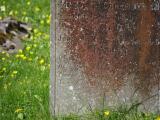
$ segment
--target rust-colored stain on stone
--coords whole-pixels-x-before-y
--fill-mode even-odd
[[[160,75],[160,34],[160,10],[153,10],[151,6],[154,2],[150,0],[145,0],[141,1],[133,0],[127,1],[129,0],[64,0],[63,3],[60,16],[60,22],[61,26],[65,29],[67,38],[67,47],[66,52],[70,55],[70,59],[76,64],[81,65],[84,71],[83,72],[88,76],[88,80],[91,85],[95,85],[102,80],[113,89],[118,89],[124,84],[123,77],[133,73],[138,77],[134,80],[135,86],[140,88],[142,93],[148,94],[151,89],[158,86]],[[145,8],[134,9],[135,4],[143,3]],[[129,5],[128,9],[122,9],[121,5]],[[97,80],[93,79],[91,78],[97,78]]]

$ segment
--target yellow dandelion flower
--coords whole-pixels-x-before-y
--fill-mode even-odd
[[[24,60],[26,60],[28,58],[25,56],[21,58]]]
[[[38,29],[34,29],[34,33],[38,33]]]
[[[40,24],[44,24],[44,21],[42,20],[41,19]]]
[[[8,58],[10,56],[7,52],[6,55]]]
[[[10,10],[9,15],[13,15],[13,11],[11,11]]]
[[[27,46],[26,49],[28,51],[32,48],[29,46]]]
[[[30,5],[31,4],[29,0],[27,3],[27,5]]]
[[[29,20],[29,19],[30,18],[26,17],[24,18],[27,23]]]
[[[2,71],[6,71],[6,70],[5,66],[3,69],[2,67]]]
[[[32,61],[32,58],[28,58],[28,61]]]
[[[35,54],[31,51],[28,53],[31,55]]]
[[[23,111],[23,109],[19,108],[15,110],[15,113],[18,113]]]
[[[105,116],[109,116],[110,112],[111,111],[105,111],[104,114]]]
[[[18,13],[18,11],[17,11],[14,12],[16,16]]]
[[[4,61],[7,59],[3,58],[1,59]]]
[[[16,74],[19,72],[15,70],[11,73]]]
[[[19,58],[21,56],[18,54],[14,57]]]
[[[40,10],[39,6],[38,8],[37,6],[35,9],[36,12],[39,12]]]
[[[21,14],[26,15],[27,13],[25,11]]]
[[[19,57],[22,58],[24,57],[24,54],[20,54]]]
[[[11,77],[14,78],[16,76],[13,74],[11,74]]]
[[[6,9],[6,8],[3,4],[3,6],[0,6],[0,9],[3,13]]]
[[[0,17],[0,21],[2,19],[1,15]]]
[[[22,49],[19,49],[18,52],[21,53],[23,52]]]
[[[36,48],[37,46],[37,44],[35,44],[32,46]]]
[[[2,54],[5,54],[7,52],[3,51]]]
[[[160,120],[160,116],[159,115],[156,119],[156,120]]]
[[[44,64],[44,59],[41,59],[39,62],[39,64]]]

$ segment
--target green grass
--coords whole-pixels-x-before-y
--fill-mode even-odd
[[[137,106],[133,107],[134,105],[134,104],[129,107],[128,107],[125,105],[123,105],[118,108],[114,109],[110,109],[110,108],[102,110],[98,109],[93,111],[88,112],[90,113],[84,114],[81,116],[70,114],[72,115],[64,116],[60,116],[54,119],[57,120],[160,120],[160,117],[157,117],[159,116],[153,113],[146,113],[138,111],[138,107]]]
[[[0,8],[6,7],[4,11],[0,11],[0,18],[4,18],[10,16],[12,16],[17,19],[27,22],[31,24],[34,30],[32,37],[25,40],[24,43],[26,49],[14,55],[9,56],[5,53],[0,53],[0,113],[0,120],[16,120],[20,119],[33,120],[50,120],[49,103],[49,65],[49,61],[50,57],[49,46],[50,41],[49,34],[50,27],[49,23],[50,9],[50,0],[0,0]]]

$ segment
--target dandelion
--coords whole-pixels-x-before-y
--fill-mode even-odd
[[[31,55],[35,54],[31,51],[28,53]]]
[[[11,74],[11,77],[14,78],[16,76],[13,74]]]
[[[44,24],[44,21],[42,20],[41,19],[40,24]]]
[[[51,15],[50,14],[47,20],[47,24],[50,24]]]
[[[24,54],[22,54],[18,55],[22,58],[24,57]]]
[[[28,51],[32,48],[29,46],[27,46],[26,49]]]
[[[26,15],[27,13],[25,11],[21,14]]]
[[[50,64],[48,64],[49,69],[50,68]]]
[[[6,70],[5,66],[3,69],[2,67],[2,71],[6,71]]]
[[[160,116],[159,115],[156,119],[156,120],[160,120]]]
[[[2,19],[1,15],[0,17],[0,21]]]
[[[7,8],[3,5],[4,6],[0,6],[0,10],[4,12],[6,9]]]
[[[34,44],[33,47],[36,48],[37,46],[37,44]]]
[[[13,15],[13,11],[11,11],[10,10],[9,15]]]
[[[19,108],[15,110],[15,113],[18,113],[23,111],[23,109]]]
[[[28,58],[25,56],[21,59],[26,60]]]
[[[18,13],[18,11],[15,11],[15,15],[19,14]]]
[[[1,59],[4,61],[7,59],[3,58]]]
[[[105,111],[104,114],[105,116],[109,116],[110,112],[111,111]]]
[[[39,12],[40,10],[39,6],[38,8],[37,6],[35,9],[36,12]]]
[[[23,52],[22,49],[19,49],[18,52],[21,53]]]
[[[7,52],[6,55],[8,58],[10,56]]]
[[[28,58],[28,61],[32,61],[32,58]]]
[[[27,17],[24,18],[27,23],[29,19],[28,17]]]
[[[18,54],[14,57],[19,58],[21,56]]]
[[[41,59],[39,62],[39,64],[44,64],[44,59]]]
[[[3,51],[2,54],[5,54],[7,52]]]
[[[29,0],[27,3],[27,5],[30,5],[31,4]]]
[[[34,29],[34,33],[37,33],[38,31],[38,29]]]
[[[13,73],[14,75],[18,73],[18,71],[14,70]]]

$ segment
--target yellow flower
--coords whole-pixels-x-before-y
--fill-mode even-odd
[[[109,116],[110,112],[111,111],[105,111],[104,114],[105,116]]]
[[[17,74],[19,72],[15,70],[14,69],[13,74]]]
[[[0,17],[0,21],[2,19],[1,15]]]
[[[156,120],[160,120],[160,116],[159,115],[156,119]]]
[[[13,11],[11,11],[10,10],[9,15],[13,15]]]
[[[29,0],[27,3],[27,5],[30,5],[31,4]]]
[[[17,53],[16,58],[19,58],[21,56],[18,54]]]
[[[21,58],[24,60],[26,60],[28,58],[25,56]]]
[[[4,6],[0,6],[0,10],[4,12],[6,9],[7,8],[3,5]]]
[[[23,58],[24,56],[24,54],[20,54],[19,57]]]
[[[35,44],[32,46],[36,48],[37,46],[37,44]]]
[[[10,56],[7,52],[6,55],[8,58]]]
[[[38,31],[38,29],[34,29],[34,33],[37,33]]]
[[[18,113],[24,110],[19,108],[15,110],[15,113]]]
[[[6,71],[6,70],[5,66],[3,69],[2,67],[2,71]]]
[[[7,59],[3,58],[1,59],[4,61]]]
[[[31,51],[29,52],[31,56],[32,55],[35,54]]]
[[[32,48],[29,46],[25,48],[27,49],[26,50],[28,51]]]
[[[44,59],[41,59],[39,62],[39,64],[44,64]]]
[[[44,24],[44,21],[42,20],[41,19],[40,24]]]
[[[23,52],[22,49],[19,49],[18,52],[21,53]]]
[[[18,13],[18,11],[15,11],[15,15],[19,14]]]
[[[40,10],[39,6],[38,8],[37,6],[35,9],[36,12],[39,12]]]
[[[27,23],[29,20],[29,19],[30,18],[26,17],[24,18]]]
[[[14,74],[11,74],[11,77],[14,78],[15,77]]]
[[[25,11],[21,14],[26,15],[27,13]]]
[[[5,54],[7,52],[3,51],[2,54]]]

